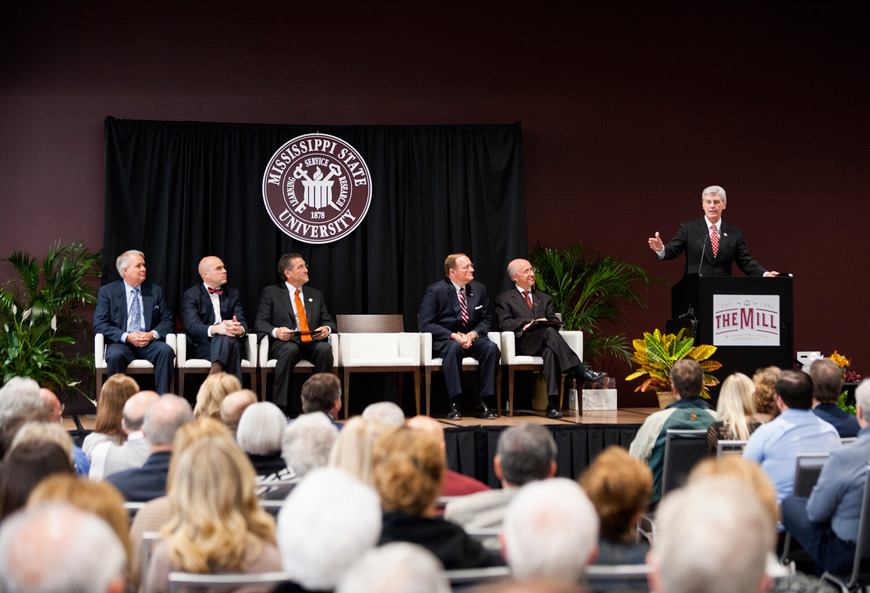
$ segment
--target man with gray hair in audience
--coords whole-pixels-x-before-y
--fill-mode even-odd
[[[374,420],[387,427],[394,426],[399,426],[405,422],[405,416],[403,410],[396,403],[387,401],[382,401],[370,404],[363,410],[362,417],[367,420]]]
[[[422,546],[405,542],[394,542],[370,550],[346,572],[335,593],[450,593],[451,589],[449,583],[444,574],[444,567],[434,554]]]
[[[248,388],[228,394],[220,403],[220,418],[235,437],[240,420],[247,407],[257,402],[258,400],[256,393]]]
[[[145,438],[149,444],[149,455],[143,466],[115,473],[108,477],[108,481],[118,488],[128,502],[145,502],[166,494],[166,481],[175,434],[180,427],[193,420],[193,412],[188,401],[173,394],[165,394],[149,405],[145,413],[143,428]]]
[[[0,427],[11,417],[26,411],[44,406],[40,395],[40,388],[37,382],[30,378],[12,377],[0,390]]]
[[[501,536],[502,544],[502,553],[515,578],[519,580],[550,579],[574,583],[579,579],[585,566],[593,562],[597,553],[599,529],[599,519],[594,506],[577,482],[564,478],[554,478],[530,483],[521,488],[507,509]]]
[[[775,546],[775,528],[770,513],[764,509],[756,494],[733,477],[711,475],[667,495],[658,508],[656,516],[657,534],[654,546],[647,556],[647,563],[651,569],[649,579],[650,591],[661,591],[669,593],[757,593],[766,591],[771,583],[765,572],[766,559]]]
[[[124,572],[127,559],[124,547],[110,527],[101,518],[64,503],[49,503],[22,510],[8,517],[0,527],[0,591],[7,593],[45,593],[62,591],[66,593],[122,593],[125,589]]]
[[[144,435],[143,427],[146,409],[160,397],[155,391],[140,391],[129,398],[125,403],[122,410],[122,429],[126,435],[125,442],[120,445],[107,441],[98,444],[93,450],[89,475],[91,480],[100,480],[110,475],[129,469],[142,467],[150,453],[150,446]]]
[[[275,591],[298,591],[297,585],[306,591],[332,591],[355,561],[365,552],[376,545],[382,526],[382,514],[379,496],[374,489],[359,482],[344,471],[337,468],[326,467],[314,470],[306,476],[286,499],[278,516],[276,538],[282,561],[282,567],[293,583],[278,586]]]
[[[445,519],[459,524],[466,530],[494,528],[501,527],[507,507],[518,491],[519,487],[536,480],[542,480],[553,477],[556,471],[556,459],[557,447],[551,432],[543,426],[528,421],[504,430],[499,437],[496,454],[493,461],[494,473],[501,483],[502,488],[479,492],[451,500],[446,506],[444,515]]]

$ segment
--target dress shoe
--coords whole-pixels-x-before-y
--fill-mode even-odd
[[[496,418],[497,416],[496,412],[489,407],[485,402],[481,402],[477,404],[475,412],[477,418],[484,419],[489,419]]]
[[[545,414],[548,419],[558,419],[563,417],[562,413],[557,406],[548,403]]]
[[[595,383],[600,381],[607,377],[607,372],[602,372],[596,371],[586,368],[582,376],[583,381]]]
[[[461,419],[460,408],[458,402],[451,402],[448,409],[447,416],[447,420],[457,420]]]

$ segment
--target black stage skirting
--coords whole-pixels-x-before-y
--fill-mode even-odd
[[[552,431],[557,445],[557,476],[576,479],[598,454],[608,446],[617,445],[628,448],[640,428],[640,424],[555,424],[546,426]],[[445,434],[448,468],[475,478],[492,487],[500,487],[500,483],[494,475],[493,462],[500,433],[509,426],[470,426],[445,428]]]

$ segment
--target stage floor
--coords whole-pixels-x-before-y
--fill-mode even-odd
[[[442,417],[434,418],[447,426],[459,427],[480,426],[501,426],[506,427],[529,421],[544,425],[641,425],[647,417],[658,410],[658,408],[620,408],[612,411],[588,411],[580,415],[575,411],[563,410],[563,419],[549,419],[544,416],[544,412],[538,412],[530,410],[518,410],[513,417],[503,415],[491,420],[482,420],[470,415],[456,421],[452,421]]]

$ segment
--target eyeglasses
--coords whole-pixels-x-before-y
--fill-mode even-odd
[[[475,266],[473,265],[475,264],[471,263],[467,265],[458,269],[461,271],[466,271],[473,270]]]

